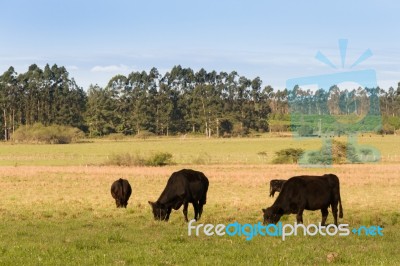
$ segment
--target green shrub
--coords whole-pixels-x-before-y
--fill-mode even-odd
[[[108,159],[105,164],[108,165],[127,166],[143,166],[146,164],[146,160],[138,154],[132,155],[128,153],[123,153],[125,154],[112,154]]]
[[[130,166],[163,166],[173,164],[172,159],[172,154],[164,152],[158,152],[146,158],[138,154],[133,155],[128,153],[120,154],[114,154],[110,155],[104,165]]]
[[[172,163],[172,154],[164,152],[160,152],[155,154],[154,154],[147,159],[146,161],[146,165],[149,166],[163,166],[168,165]]]
[[[232,134],[233,136],[238,137],[243,137],[249,134],[249,129],[241,124],[242,123],[237,123],[233,125]]]
[[[273,163],[278,164],[290,164],[297,163],[300,158],[304,152],[304,150],[299,148],[300,149],[291,148],[287,148],[289,149],[284,149],[280,150],[275,153],[276,157],[273,161]]]
[[[121,133],[112,133],[108,135],[107,138],[111,140],[118,141],[119,141],[123,140],[125,136]]]
[[[212,163],[211,162],[211,156],[206,152],[201,152],[197,154],[197,156],[192,159],[192,164],[200,165],[204,165]]]
[[[298,132],[299,136],[312,136],[313,134],[313,128],[307,125],[303,125],[305,126],[301,126],[298,130]]]
[[[45,126],[40,123],[37,123],[31,126],[21,126],[16,130],[12,136],[12,140],[17,143],[32,143],[55,144],[67,144],[73,142],[75,142],[84,137],[84,133],[79,129],[67,126],[53,125],[49,126]]]
[[[326,142],[320,150],[308,153],[307,156],[307,162],[311,164],[334,164],[355,163],[359,163],[369,161],[374,161],[373,156],[372,158],[373,152],[370,148],[363,148],[357,149],[357,147],[351,143],[345,143],[338,141],[334,140],[330,143]],[[367,156],[371,156],[371,159],[367,160]],[[360,158],[361,155],[364,159],[363,162]]]
[[[148,138],[156,136],[155,135],[155,134],[149,131],[145,130],[142,130],[134,137],[139,138],[144,140]]]

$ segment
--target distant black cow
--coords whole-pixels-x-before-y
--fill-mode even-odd
[[[126,208],[130,195],[131,197],[132,190],[130,185],[128,181],[120,178],[120,179],[115,181],[112,185],[111,188],[111,192],[112,196],[115,200],[117,208],[122,207]]]
[[[156,202],[149,201],[149,203],[152,207],[154,218],[157,220],[163,220],[168,221],[172,209],[178,210],[183,205],[183,212],[186,222],[188,221],[187,213],[189,203],[192,203],[194,210],[194,219],[198,220],[201,217],[203,209],[203,205],[206,204],[206,198],[209,182],[206,176],[201,172],[188,169],[183,169],[173,173],[169,179],[165,188]]]
[[[281,190],[284,184],[287,180],[278,179],[274,179],[270,181],[270,197],[274,197],[274,193],[277,192],[281,192]]]
[[[277,223],[283,214],[297,214],[296,218],[298,223],[303,223],[302,215],[304,210],[321,210],[322,216],[322,220],[321,224],[324,226],[328,215],[328,207],[331,207],[334,219],[334,222],[337,226],[337,207],[339,202],[339,218],[343,218],[343,213],[340,194],[340,186],[338,176],[331,174],[327,174],[322,176],[299,176],[293,177],[286,181],[279,195],[272,206],[266,209],[263,209],[264,217],[264,223]]]

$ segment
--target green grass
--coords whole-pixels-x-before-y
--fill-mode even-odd
[[[265,137],[254,139],[161,139],[116,141],[103,141],[66,145],[0,145],[0,190],[2,194],[0,202],[0,265],[198,265],[262,265],[326,265],[331,254],[337,254],[331,263],[350,265],[399,265],[398,241],[400,237],[400,162],[395,160],[377,164],[357,165],[336,165],[330,168],[305,168],[294,165],[273,165],[260,160],[258,153],[265,151],[269,162],[274,151],[290,147],[302,147],[306,149],[318,149],[318,140],[297,141],[290,138]],[[362,225],[379,225],[384,227],[384,237],[355,236],[315,237],[293,236],[284,241],[277,237],[257,237],[247,242],[244,237],[189,236],[181,209],[172,213],[169,223],[154,221],[147,200],[157,200],[171,173],[182,168],[192,168],[204,172],[211,182],[201,223],[256,223],[262,220],[261,209],[271,205],[275,200],[269,197],[269,180],[284,178],[302,174],[321,174],[330,172],[339,175],[345,217],[338,222],[350,224],[350,228]],[[172,153],[177,165],[161,167],[131,167],[101,166],[109,153],[138,152],[150,154],[159,151]],[[110,185],[118,178],[128,179],[132,186],[133,192],[127,209],[117,209],[110,193]],[[363,136],[358,143],[376,146],[386,156],[399,154],[399,139],[393,136]],[[321,220],[320,212],[305,211],[304,224],[317,223]],[[284,223],[295,223],[295,214],[281,218]],[[193,208],[189,206],[189,217],[193,217]],[[205,159],[199,156],[202,152],[208,154]],[[330,213],[327,222],[331,224],[332,218]],[[227,155],[232,160],[223,160]]]
[[[221,139],[190,138],[186,139],[178,138],[156,138],[143,140],[131,139],[121,141],[101,140],[94,140],[90,142],[64,145],[49,145],[19,144],[13,145],[6,143],[0,143],[0,165],[40,165],[44,166],[93,165],[103,164],[114,154],[139,154],[146,158],[158,152],[167,152],[173,155],[172,160],[178,164],[259,164],[270,163],[274,158],[276,151],[287,148],[301,148],[307,150],[318,150],[322,144],[322,139],[316,138],[305,139],[270,137],[262,137],[260,138],[243,138]],[[358,138],[359,144],[373,146],[380,150],[385,162],[400,162],[400,152],[392,147],[400,145],[400,136],[387,136],[383,137],[375,135],[366,135]],[[340,141],[346,141],[346,137],[340,137]]]
[[[284,241],[277,237],[256,237],[247,242],[243,237],[187,236],[187,226],[183,221],[181,212],[172,214],[174,219],[168,223],[151,221],[149,209],[135,211],[110,209],[106,212],[90,211],[82,211],[76,218],[40,217],[33,221],[3,221],[1,227],[0,264],[5,265],[165,265],[213,264],[226,265],[263,265],[266,261],[270,265],[292,264],[301,265],[325,264],[329,253],[338,253],[335,263],[354,265],[398,265],[400,258],[397,252],[397,240],[400,236],[395,227],[389,226],[384,229],[384,237],[360,237],[351,235],[347,237],[307,237],[303,236],[289,237]],[[223,217],[209,218],[216,209],[212,207],[206,209],[204,223],[218,221],[222,223],[227,222]],[[229,208],[225,211],[236,212]]]
[[[302,142],[296,142],[289,138],[257,138],[249,139],[245,138],[223,139],[203,139],[197,138],[191,139],[169,138],[155,138],[143,140],[134,139],[123,141],[96,140],[89,143],[83,143],[63,145],[32,145],[20,144],[16,145],[4,144],[0,144],[0,165],[72,165],[103,164],[112,154],[138,153],[145,157],[158,152],[167,152],[173,155],[172,160],[179,164],[186,164],[197,163],[202,164],[239,163],[252,164],[263,163],[271,161],[275,151],[287,146],[299,147],[303,145],[310,148],[317,148],[319,144],[319,140],[310,140]],[[257,153],[267,151],[267,156],[262,156]]]

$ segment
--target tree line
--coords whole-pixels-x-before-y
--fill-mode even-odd
[[[171,135],[191,133],[202,134],[208,136],[245,135],[251,132],[264,132],[271,129],[269,120],[284,120],[298,107],[300,112],[313,114],[326,113],[333,115],[350,114],[362,115],[365,110],[378,107],[368,106],[367,98],[373,95],[380,101],[380,111],[384,116],[400,117],[400,82],[397,89],[391,88],[384,90],[377,88],[366,89],[340,90],[336,85],[327,90],[309,91],[297,86],[290,90],[275,90],[270,86],[263,86],[260,77],[252,79],[239,75],[236,71],[228,72],[207,71],[202,69],[196,72],[189,68],[183,68],[177,65],[162,76],[155,67],[149,71],[133,72],[126,76],[118,75],[112,77],[106,86],[90,85],[86,92],[71,78],[65,67],[52,66],[46,65],[43,70],[33,63],[28,69],[26,73],[17,74],[12,66],[0,76],[1,139],[7,140],[19,126],[40,123],[44,125],[63,125],[77,127],[90,136],[102,136],[114,133],[121,133],[127,135],[136,135],[144,132],[159,135]]]
[[[46,65],[43,70],[34,64],[29,67],[27,72],[21,74],[17,74],[12,66],[0,76],[0,107],[2,112],[1,121],[1,133],[2,139],[8,140],[13,132],[21,125],[32,125],[36,123],[41,123],[44,125],[50,125],[54,124],[71,126],[85,129],[85,112],[87,100],[87,96],[84,90],[77,85],[74,79],[70,77],[65,67],[52,66]]]

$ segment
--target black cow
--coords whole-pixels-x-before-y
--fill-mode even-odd
[[[115,200],[117,208],[122,207],[126,208],[130,195],[131,197],[132,190],[130,185],[128,181],[120,178],[120,179],[115,181],[112,185],[111,188],[111,192],[112,196]]]
[[[149,203],[152,207],[153,214],[155,219],[168,221],[172,209],[178,210],[183,205],[183,212],[186,222],[188,221],[187,213],[189,203],[192,203],[194,210],[194,219],[198,220],[201,217],[203,209],[203,205],[206,204],[206,198],[209,182],[206,176],[201,172],[188,169],[183,169],[173,173],[169,179],[165,188],[156,202],[149,201]]]
[[[281,192],[281,190],[284,184],[287,180],[278,179],[274,179],[270,181],[270,197],[274,197],[274,193],[277,192]]]
[[[302,215],[304,210],[321,210],[322,216],[322,220],[321,224],[324,226],[328,215],[328,207],[330,206],[332,210],[335,225],[337,225],[337,220],[338,202],[339,204],[339,218],[343,218],[343,213],[340,194],[340,186],[338,177],[333,174],[328,174],[321,176],[295,176],[286,181],[279,195],[271,207],[266,209],[262,209],[264,214],[264,223],[272,223],[276,224],[284,214],[296,214],[297,223],[303,223]]]

